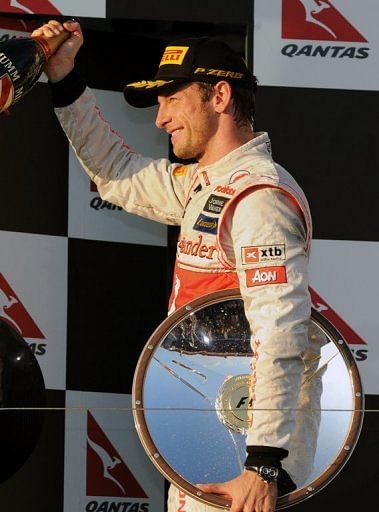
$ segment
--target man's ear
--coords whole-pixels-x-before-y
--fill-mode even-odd
[[[214,89],[214,93],[212,99],[213,104],[215,111],[221,114],[227,112],[231,108],[232,100],[232,89],[230,84],[226,81],[220,81],[215,84]]]

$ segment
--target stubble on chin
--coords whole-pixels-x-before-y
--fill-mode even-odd
[[[182,148],[173,146],[173,152],[176,157],[183,160],[190,160],[194,159],[197,160],[197,152],[192,148],[193,149],[186,147]]]

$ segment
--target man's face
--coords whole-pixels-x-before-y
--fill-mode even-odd
[[[201,96],[199,86],[195,83],[191,83],[175,89],[166,91],[164,94],[158,96],[159,108],[156,120],[156,127],[165,129],[170,135],[174,153],[178,158],[185,159],[190,159],[194,158],[200,162],[206,153],[209,146],[216,131],[218,117],[212,106],[212,101],[204,101]]]

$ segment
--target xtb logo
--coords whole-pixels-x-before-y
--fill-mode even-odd
[[[0,11],[5,12],[17,13],[36,14],[42,13],[43,14],[54,14],[58,15],[62,13],[48,0],[0,0]]]
[[[342,13],[337,10],[330,0],[282,0],[282,38],[287,39],[297,39],[326,41],[367,42],[366,38],[354,27],[350,21],[346,19]]]
[[[277,245],[254,246],[242,247],[241,251],[242,261],[243,264],[249,264],[268,261],[281,260],[286,260],[285,248],[285,244],[275,244]]]

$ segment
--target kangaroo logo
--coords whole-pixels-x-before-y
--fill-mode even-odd
[[[321,40],[355,42],[367,42],[366,38],[356,29],[332,3],[330,0],[282,0],[282,38],[287,39]]]
[[[92,414],[88,411],[87,419],[87,496],[110,497],[147,498],[146,494],[135,478],[118,452],[107,437],[105,433],[97,422]]]
[[[336,312],[314,289],[310,287],[309,289],[311,297],[312,305],[317,311],[327,318],[342,335],[348,344],[361,344],[366,345],[366,343],[358,333],[350,327],[342,317],[336,313]]]
[[[318,25],[331,34],[334,39],[338,39],[336,35],[325,23],[323,23],[316,18],[316,15],[321,12],[325,9],[328,9],[332,6],[325,1],[320,0],[319,4],[314,0],[300,0],[304,7],[306,15],[305,16],[305,21],[309,23],[313,23]]]
[[[126,494],[126,490],[118,480],[112,476],[110,472],[116,465],[121,463],[121,459],[113,455],[111,455],[103,448],[99,445],[95,443],[87,436],[87,441],[89,445],[92,449],[98,456],[103,466],[103,477],[115,483],[121,490],[124,496]]]
[[[0,318],[2,319],[12,327],[18,331],[23,338],[45,339],[45,337],[40,330],[27,311],[24,306],[2,274],[0,272]]]

